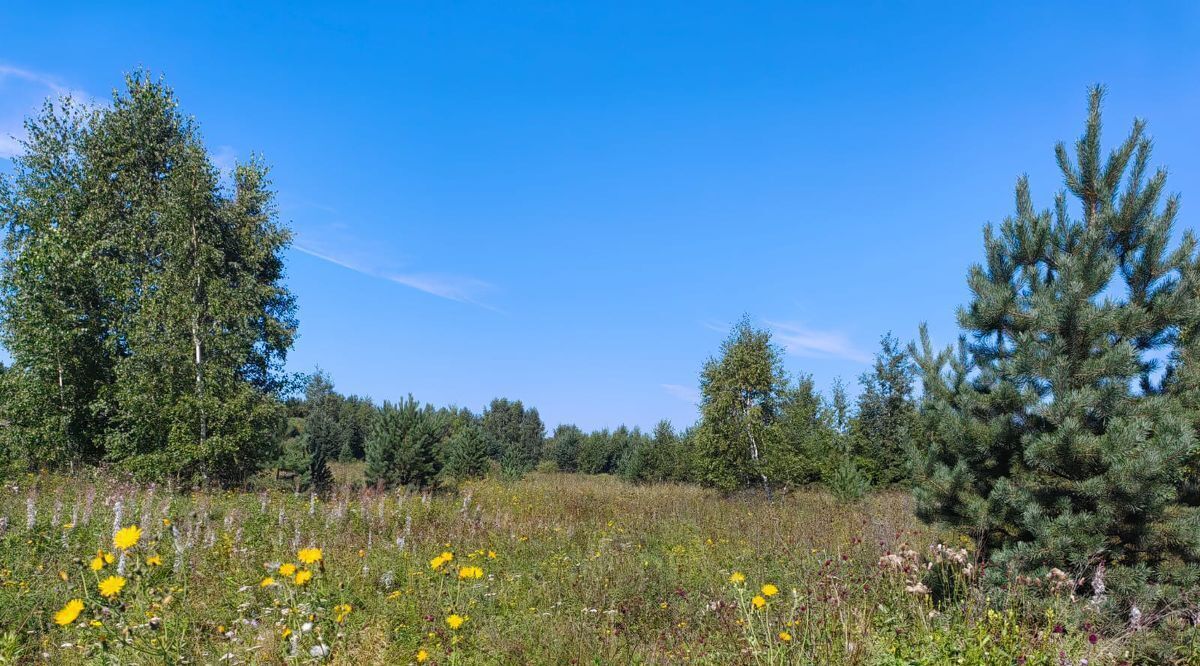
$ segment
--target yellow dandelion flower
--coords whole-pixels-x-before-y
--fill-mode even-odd
[[[352,610],[352,606],[344,603],[334,607],[335,615],[335,622],[340,624]]]
[[[136,546],[140,539],[142,533],[141,528],[135,525],[120,529],[113,537],[113,542],[115,547],[122,550],[127,550]]]
[[[729,578],[730,583],[738,584],[745,581],[745,575],[738,571],[734,571]]]
[[[162,520],[162,524],[164,527],[168,527],[172,524],[169,518],[163,518]]]
[[[127,581],[123,576],[110,576],[99,583],[98,587],[101,595],[107,598],[111,598],[117,596],[125,586]]]
[[[61,571],[61,569],[58,573],[59,578],[63,581],[67,581],[68,579],[68,575],[66,571]]]
[[[761,608],[766,605],[766,600],[761,596],[756,596],[752,598],[752,602],[755,608]]]
[[[72,599],[60,610],[54,616],[54,620],[57,625],[64,626],[73,623],[78,617],[84,608],[83,602],[78,599]]]
[[[100,556],[95,556],[91,561],[89,565],[92,571],[98,571],[102,569],[105,565],[104,559]]]
[[[285,563],[280,566],[278,570],[280,574],[284,576],[289,577],[293,576],[296,572],[296,566],[291,563]]]
[[[281,633],[281,637],[285,639],[289,637],[292,633],[292,630],[289,628],[284,628],[284,629]]]
[[[295,578],[295,583],[302,586],[308,583],[312,579],[313,575],[312,571],[308,570],[301,570],[296,573]]]
[[[769,597],[776,595],[780,590],[773,584],[768,583],[762,586],[761,591],[764,596]]]
[[[151,556],[146,559],[146,564],[150,566],[162,566],[162,559],[160,555],[156,554]]]
[[[464,618],[457,614],[452,614],[446,618],[446,625],[452,630],[458,630],[466,620]]]
[[[458,573],[459,579],[478,579],[483,577],[484,573],[480,567],[474,566],[468,566],[466,567],[460,567]]]
[[[320,561],[323,559],[322,551],[318,548],[307,548],[299,550],[297,556],[300,562],[310,565]]]
[[[103,553],[103,559],[104,563],[110,565],[114,563],[116,558],[112,553]]]
[[[454,554],[450,551],[443,551],[440,556],[446,563],[450,562],[454,560]]]
[[[419,663],[423,663],[427,661],[429,657],[428,652],[424,649],[419,649],[416,654],[416,661]]]
[[[259,585],[259,586],[264,588],[273,585],[275,582],[272,577],[268,576],[268,577],[263,578]]]
[[[778,633],[778,638],[783,642],[789,642],[793,639],[790,633],[786,631],[782,631]]]
[[[495,559],[497,556],[495,552],[496,551],[488,550],[487,555],[488,559]]]

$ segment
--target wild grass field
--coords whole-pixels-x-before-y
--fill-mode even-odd
[[[273,488],[256,492],[172,492],[168,488],[130,485],[105,477],[24,476],[6,484],[0,502],[0,660],[5,663],[202,664],[332,663],[337,664],[1096,664],[1140,661],[1137,635],[1089,623],[1085,599],[1074,599],[1067,576],[1026,584],[1044,587],[1036,605],[1020,589],[990,600],[975,585],[975,559],[951,534],[935,534],[914,520],[906,493],[875,493],[856,505],[843,505],[821,491],[793,492],[769,502],[757,495],[727,497],[687,485],[634,486],[608,476],[533,474],[519,481],[484,480],[463,485],[455,494],[379,493],[359,489],[353,467],[340,469],[338,489],[325,499]],[[1178,663],[1195,663],[1195,634],[1181,621],[1168,639]]]

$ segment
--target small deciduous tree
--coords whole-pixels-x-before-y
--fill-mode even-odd
[[[698,435],[700,474],[704,482],[727,491],[746,486],[752,480],[760,484],[769,497],[772,489],[762,459],[770,429],[779,417],[781,404],[788,382],[782,363],[782,352],[772,341],[769,331],[755,329],[746,317],[734,326],[729,337],[722,343],[719,356],[707,360],[701,374],[702,416]]]

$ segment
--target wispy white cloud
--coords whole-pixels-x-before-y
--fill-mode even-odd
[[[237,165],[237,155],[236,151],[233,147],[226,145],[220,145],[214,150],[210,151],[210,159],[212,163],[220,172],[223,178],[231,178]]]
[[[58,97],[71,96],[78,104],[93,105],[97,102],[86,92],[63,84],[57,77],[28,69],[0,63],[0,159],[14,157],[22,152],[21,139],[24,135],[23,121],[47,97]]]
[[[699,405],[701,401],[701,396],[700,391],[696,388],[675,384],[665,383],[660,385],[667,393],[676,398],[690,403],[694,405]]]
[[[59,83],[56,78],[49,75],[30,70],[8,65],[0,64],[0,80],[11,78],[21,79],[30,82],[38,84],[46,88],[59,95],[63,95],[71,93],[71,89]]]
[[[845,334],[837,331],[815,329],[799,323],[791,322],[764,321],[772,329],[775,338],[784,348],[789,353],[797,356],[813,358],[834,358],[866,363],[870,361],[870,356],[855,346]]]
[[[358,273],[386,280],[446,299],[478,306],[497,311],[498,309],[481,301],[483,295],[495,287],[489,283],[472,277],[447,274],[394,272],[377,268],[356,260],[343,257],[324,249],[319,250],[297,242],[293,247],[303,253]]]

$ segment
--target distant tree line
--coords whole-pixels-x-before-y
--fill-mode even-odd
[[[330,462],[364,462],[366,484],[376,487],[432,487],[450,485],[496,472],[517,477],[535,468],[545,451],[545,427],[536,409],[502,398],[495,399],[478,415],[467,409],[423,404],[410,395],[398,402],[373,403],[370,399],[339,394],[328,375],[319,371],[309,378],[303,396],[286,400],[290,426],[275,464],[277,470],[294,478],[299,485],[323,491],[331,483]]]

